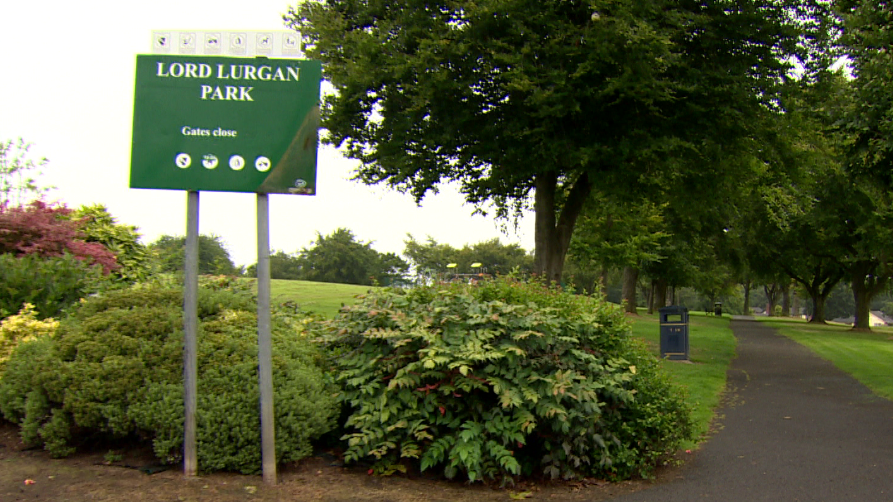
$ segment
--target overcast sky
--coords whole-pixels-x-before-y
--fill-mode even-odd
[[[32,155],[50,159],[40,184],[57,186],[50,196],[72,207],[95,203],[105,204],[119,222],[137,226],[147,244],[164,234],[185,235],[185,191],[132,189],[128,188],[135,63],[135,55],[150,53],[152,30],[198,30],[244,31],[283,30],[282,15],[292,3],[280,0],[159,0],[134,2],[126,0],[44,1],[19,0],[0,3],[0,69],[0,140],[23,138],[33,144]],[[517,233],[502,234],[493,219],[472,215],[473,207],[464,204],[461,195],[448,187],[416,206],[410,197],[379,187],[370,187],[348,180],[357,164],[330,147],[322,147],[318,154],[317,196],[270,195],[271,248],[291,253],[309,245],[319,231],[325,236],[340,226],[351,229],[362,241],[372,241],[376,251],[401,253],[407,232],[422,240],[429,236],[457,247],[498,237],[505,243],[517,243],[531,251],[533,247],[533,216],[526,217]],[[236,264],[245,265],[256,262],[255,195],[202,191],[200,206],[200,232],[221,236]]]

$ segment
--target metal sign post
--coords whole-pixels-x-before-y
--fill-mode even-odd
[[[267,484],[277,483],[275,444],[274,414],[272,372],[271,341],[271,294],[269,234],[269,203],[267,194],[257,194],[257,253],[258,257],[257,272],[257,313],[260,404],[263,479]]]
[[[197,333],[198,329],[197,308],[198,276],[199,196],[198,191],[188,191],[187,196],[187,219],[184,282],[184,348],[183,353],[184,375],[184,404],[185,412],[184,435],[184,475],[195,476],[197,471],[196,428],[197,388]]]

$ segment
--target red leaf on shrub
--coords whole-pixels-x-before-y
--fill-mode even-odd
[[[439,409],[442,415],[445,415],[445,407],[441,406],[440,405]]]
[[[25,206],[10,207],[5,204],[0,205],[0,253],[11,253],[18,257],[31,254],[36,254],[43,257],[59,257],[67,252],[82,260],[88,260],[92,263],[102,266],[105,274],[119,267],[115,255],[100,243],[86,242],[80,230],[83,220],[73,220],[68,217],[72,211],[63,205],[52,206],[40,201],[34,201]]]

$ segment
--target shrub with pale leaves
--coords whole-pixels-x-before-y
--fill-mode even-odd
[[[26,302],[19,312],[0,321],[0,376],[7,360],[17,345],[44,336],[53,334],[59,326],[59,322],[51,318],[43,320],[38,319],[34,305]]]

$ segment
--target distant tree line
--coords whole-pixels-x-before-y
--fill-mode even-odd
[[[393,253],[382,253],[372,249],[372,243],[360,241],[349,229],[339,228],[327,237],[317,232],[317,239],[310,245],[293,254],[277,251],[271,254],[270,259],[271,278],[364,285],[391,285],[401,280],[408,270],[408,264]],[[247,268],[247,275],[256,277],[256,263]]]

